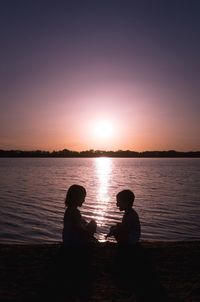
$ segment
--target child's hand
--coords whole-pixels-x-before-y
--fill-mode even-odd
[[[95,220],[92,219],[87,225],[87,228],[88,232],[92,234],[92,236],[95,232],[96,234],[97,229],[97,225]]]
[[[105,236],[107,237],[105,238],[113,236],[114,231],[116,228],[116,226],[111,226],[110,229],[109,233]]]

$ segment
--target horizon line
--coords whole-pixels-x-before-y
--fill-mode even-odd
[[[0,152],[44,152],[48,153],[59,152],[72,152],[76,153],[91,152],[89,153],[103,152],[107,153],[112,152],[112,153],[125,152],[141,153],[150,152],[162,152],[187,153],[193,153],[200,152],[200,150],[194,150],[182,151],[173,149],[161,150],[155,149],[151,150],[147,150],[139,151],[127,149],[110,150],[96,149],[92,149],[80,150],[82,151],[67,149],[67,148],[56,150],[37,149],[30,149],[26,150],[20,149],[1,149],[0,147]]]

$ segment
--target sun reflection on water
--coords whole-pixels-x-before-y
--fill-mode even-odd
[[[97,197],[97,203],[94,212],[98,226],[100,227],[104,225],[105,223],[105,214],[107,213],[107,209],[110,202],[110,196],[108,191],[112,168],[112,159],[110,158],[103,157],[101,158],[96,158],[95,161],[95,165],[98,184]],[[104,241],[103,238],[98,238],[101,240],[99,241]]]

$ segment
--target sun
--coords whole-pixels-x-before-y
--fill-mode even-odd
[[[98,138],[102,138],[103,139],[112,137],[113,133],[113,127],[112,123],[106,120],[99,120],[101,121],[97,121],[94,125],[93,131],[94,135]]]

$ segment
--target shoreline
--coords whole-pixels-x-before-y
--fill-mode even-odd
[[[55,265],[60,258],[60,252],[62,248],[62,244],[58,243],[30,244],[0,244],[0,274],[1,278],[0,293],[0,301],[43,301],[49,293],[49,290],[55,282],[61,273],[60,269],[55,271]],[[151,265],[155,271],[161,285],[167,294],[167,301],[179,302],[196,302],[200,300],[200,286],[199,282],[200,276],[200,267],[199,263],[200,251],[200,241],[155,242],[141,241],[140,250],[150,259]],[[113,280],[115,276],[111,268],[111,264],[116,252],[116,243],[107,242],[95,244],[93,248],[92,269],[93,274],[92,289],[92,293],[86,301],[139,301],[135,295],[134,292],[130,293],[130,288],[123,289],[117,286]],[[58,287],[55,289],[57,293],[56,301],[75,301],[68,296],[67,289],[65,293],[65,299],[58,295]],[[144,274],[149,273],[144,266]],[[76,283],[75,292],[78,285]]]

